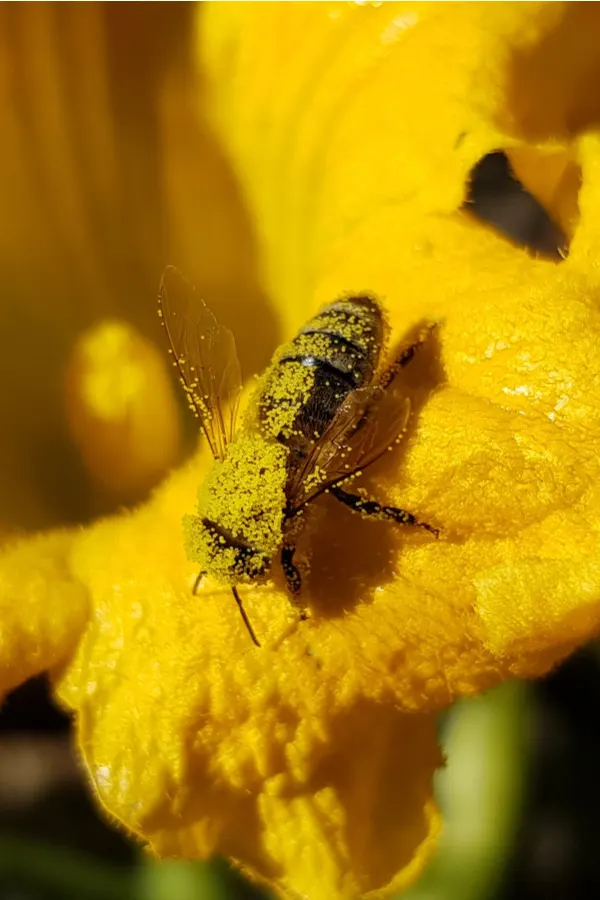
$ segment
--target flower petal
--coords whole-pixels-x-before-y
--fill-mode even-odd
[[[3,314],[0,326],[2,391],[0,395],[0,414],[10,438],[2,441],[0,456],[3,518],[22,527],[48,527],[58,521],[78,521],[86,516],[86,482],[64,424],[61,379],[66,354],[77,333],[100,314],[106,315],[125,299],[130,310],[148,308],[147,321],[155,319],[155,298],[159,276],[157,243],[150,235],[154,208],[151,198],[157,177],[138,191],[145,198],[142,209],[124,200],[124,190],[130,199],[151,154],[147,131],[132,141],[133,121],[138,125],[145,107],[138,96],[128,115],[121,113],[127,91],[121,82],[117,122],[108,56],[107,16],[101,6],[67,8],[51,5],[0,10],[0,119],[3,138],[0,150],[0,185],[4,213],[0,226],[0,258],[3,276]],[[134,40],[127,40],[127,67],[131,73],[138,73],[138,48],[144,46],[138,22]]]
[[[508,673],[540,674],[599,626],[600,606],[595,564],[600,527],[596,498],[600,429],[597,373],[599,337],[596,216],[600,191],[597,138],[580,133],[600,119],[596,87],[599,58],[594,40],[598,11],[570,4],[336,4],[264,6],[254,15],[239,5],[223,13],[209,8],[203,54],[215,88],[214,117],[260,227],[269,284],[291,334],[313,309],[342,293],[370,290],[382,298],[390,315],[394,347],[422,319],[440,322],[438,350],[407,381],[415,415],[404,453],[395,453],[371,473],[370,488],[443,529],[437,546],[399,532],[369,541],[367,524],[357,524],[361,540],[345,531],[339,552],[327,545],[332,568],[336,554],[364,599],[366,571],[379,560],[379,593],[360,615],[382,670],[391,670],[400,646],[413,680],[408,684],[396,669],[396,701],[417,709],[448,701],[455,693],[479,689]],[[460,211],[472,166],[484,153],[503,148],[572,237],[569,260],[560,264],[533,259]],[[314,584],[328,565],[316,552]],[[331,581],[326,608],[340,608]],[[279,72],[275,90],[263,89],[271,71]],[[430,666],[429,649],[434,646],[444,665]],[[349,541],[366,548],[364,554],[343,552]],[[394,608],[401,604],[402,625],[394,625]],[[427,59],[427,77],[416,76]],[[282,37],[266,40],[271,29]]]
[[[88,611],[87,594],[84,586],[73,581],[68,572],[67,561],[73,537],[69,531],[33,537],[5,547],[0,554],[0,695],[33,676],[62,664],[73,650],[84,627]]]
[[[566,3],[491,4],[395,3],[375,4],[329,3],[309,4],[270,4],[261,8],[209,5],[199,27],[200,55],[214,85],[213,118],[237,172],[259,230],[268,286],[284,318],[285,333],[290,335],[316,306],[314,291],[321,271],[346,238],[384,208],[406,208],[407,220],[429,215],[443,216],[457,210],[466,194],[469,174],[475,163],[488,152],[520,146],[532,140],[550,142],[554,156],[569,145],[572,135],[600,114],[596,91],[598,59],[593,37],[580,42],[580,36],[596,34],[598,10]],[[406,241],[402,230],[389,235],[398,243]],[[340,283],[336,290],[348,290],[352,285]]]
[[[414,879],[430,855],[440,822],[432,797],[432,776],[440,761],[433,716],[405,716],[393,706],[382,706],[365,698],[364,684],[356,676],[334,685],[330,680],[331,664],[325,658],[333,629],[300,630],[297,615],[282,592],[266,587],[247,590],[245,601],[266,645],[260,650],[251,645],[230,594],[207,586],[194,598],[181,546],[181,505],[189,503],[197,473],[191,465],[158,493],[152,505],[127,518],[99,524],[76,540],[71,563],[74,575],[90,586],[93,608],[88,627],[71,664],[59,675],[57,686],[61,700],[79,712],[80,744],[101,802],[130,829],[148,838],[157,854],[205,857],[215,852],[230,856],[258,877],[316,897],[345,897]],[[348,663],[340,656],[337,669]]]
[[[336,738],[336,750],[323,760],[308,783],[294,789],[284,777],[267,782],[258,804],[266,834],[265,847],[284,875],[279,882],[290,894],[325,900],[330,897],[385,896],[410,884],[423,869],[433,850],[442,821],[432,798],[432,772],[441,762],[433,717],[406,716],[379,706],[360,703],[332,723]]]
[[[74,349],[67,373],[67,412],[70,429],[82,455],[84,463],[101,494],[108,494],[113,501],[132,502],[146,497],[149,490],[174,465],[179,451],[180,437],[179,411],[174,394],[173,385],[167,374],[166,354],[160,355],[157,349],[126,323],[116,320],[106,320],[83,334]]]
[[[221,130],[243,184],[263,246],[267,280],[287,335],[319,304],[347,291],[375,290],[389,310],[393,348],[424,318],[440,323],[434,338],[405,376],[414,414],[407,440],[369,472],[369,489],[442,528],[440,538],[354,517],[328,497],[314,507],[299,546],[300,558],[312,562],[304,584],[311,618],[302,622],[285,595],[283,579],[243,588],[245,607],[264,647],[252,647],[229,592],[204,579],[197,597],[191,591],[195,573],[184,557],[181,528],[209,464],[205,453],[168,481],[144,509],[95,526],[72,541],[65,583],[84,584],[90,595],[89,623],[73,657],[55,677],[60,698],[78,713],[81,747],[99,798],[127,827],[149,839],[157,853],[203,857],[221,851],[283,891],[342,897],[402,887],[422,868],[440,824],[431,796],[431,774],[439,760],[431,714],[461,694],[474,693],[511,675],[541,673],[600,625],[598,496],[600,417],[598,278],[595,271],[599,155],[595,136],[576,132],[590,123],[596,110],[576,111],[571,128],[563,123],[576,91],[566,91],[560,115],[548,121],[527,117],[544,89],[543,50],[571,31],[567,4],[516,5],[318,4],[222,5],[209,12],[204,56],[217,83]],[[561,153],[581,171],[581,189],[572,219],[570,257],[560,264],[531,258],[461,210],[471,166],[488,150],[517,148],[536,139],[555,142],[560,164],[539,185],[540,197],[563,178]],[[532,53],[538,65],[529,96],[522,83]],[[416,78],[425,60],[432,64],[426,78]]]

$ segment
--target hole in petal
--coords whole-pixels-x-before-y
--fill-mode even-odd
[[[518,187],[513,186],[509,200],[503,199],[501,213],[494,208],[492,216],[488,215],[489,197],[477,213],[514,240],[529,247],[534,253],[554,258],[551,247],[558,227],[566,237],[566,242],[555,244],[561,256],[572,240],[579,222],[579,195],[582,179],[580,166],[575,160],[578,139],[586,132],[597,130],[600,120],[600,57],[598,53],[598,36],[600,32],[600,5],[574,3],[570,4],[548,4],[540,13],[537,26],[522,31],[509,53],[503,79],[503,89],[496,116],[498,128],[516,139],[518,145],[502,154],[492,154],[499,166],[502,155],[507,159],[509,176],[538,202],[550,219],[535,226],[534,206],[528,201],[529,211],[523,212],[506,227],[506,206],[515,206]],[[475,195],[475,207],[482,204],[481,196]],[[531,227],[535,233],[533,243],[528,239]],[[521,196],[520,207],[526,208]]]
[[[528,191],[517,177],[506,153],[499,151],[484,156],[472,170],[471,178],[465,208],[479,220],[487,223],[517,244],[528,248],[533,254],[558,261],[565,256],[568,243],[567,237],[561,226],[552,218],[539,200]]]
[[[554,222],[558,223],[564,232],[569,244],[572,239],[579,221],[579,193],[582,183],[581,167],[567,150],[558,149],[548,153],[541,153],[537,148],[529,146],[520,146],[507,151],[507,155],[516,177],[537,200],[548,213]]]

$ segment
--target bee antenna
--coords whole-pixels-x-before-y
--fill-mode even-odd
[[[261,646],[257,638],[243,606],[242,601],[236,586],[232,586],[232,592],[237,604],[244,622],[251,637],[254,643],[257,647]]]

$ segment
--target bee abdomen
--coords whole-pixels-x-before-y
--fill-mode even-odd
[[[380,306],[374,298],[367,296],[357,296],[335,301],[321,311],[301,329],[298,337],[304,334],[326,333],[348,342],[354,349],[358,349],[366,355],[378,357],[383,339],[384,324]]]
[[[280,364],[297,363],[309,368],[315,368],[319,370],[320,381],[336,384],[338,381],[341,389],[346,392],[355,388],[360,380],[360,373],[345,364],[345,360],[329,359],[319,356],[297,354],[286,356],[280,360]]]
[[[307,327],[300,332],[300,335],[308,335],[321,334],[331,339],[333,346],[337,347],[342,353],[361,358],[368,356],[368,350],[357,341],[353,340],[339,332],[307,326]]]
[[[369,382],[378,363],[383,341],[383,321],[380,307],[372,297],[360,296],[336,301],[324,309],[307,324],[292,341],[288,352],[282,357],[280,361],[297,360],[308,366],[321,366],[325,375],[327,371],[345,381],[349,389],[357,388]]]
[[[323,434],[349,393],[370,383],[377,368],[384,338],[384,322],[380,306],[375,299],[367,296],[359,296],[335,301],[310,320],[291,342],[284,347],[280,356],[275,360],[267,377],[260,401],[261,418],[267,429],[275,438],[299,456],[305,455],[310,445]]]

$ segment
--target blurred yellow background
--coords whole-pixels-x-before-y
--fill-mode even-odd
[[[90,497],[93,492],[69,433],[65,413],[65,373],[75,342],[85,329],[107,317],[126,319],[167,353],[156,314],[157,285],[166,263],[182,268],[219,312],[220,320],[234,326],[245,376],[261,368],[278,339],[276,321],[256,282],[252,235],[234,183],[214,140],[198,115],[198,92],[203,89],[191,64],[195,3],[105,4],[30,3],[0,6],[0,155],[2,310],[0,321],[0,416],[3,426],[0,447],[0,527],[4,531],[37,529],[61,522],[83,522],[99,510]],[[263,338],[255,340],[258,320]]]

